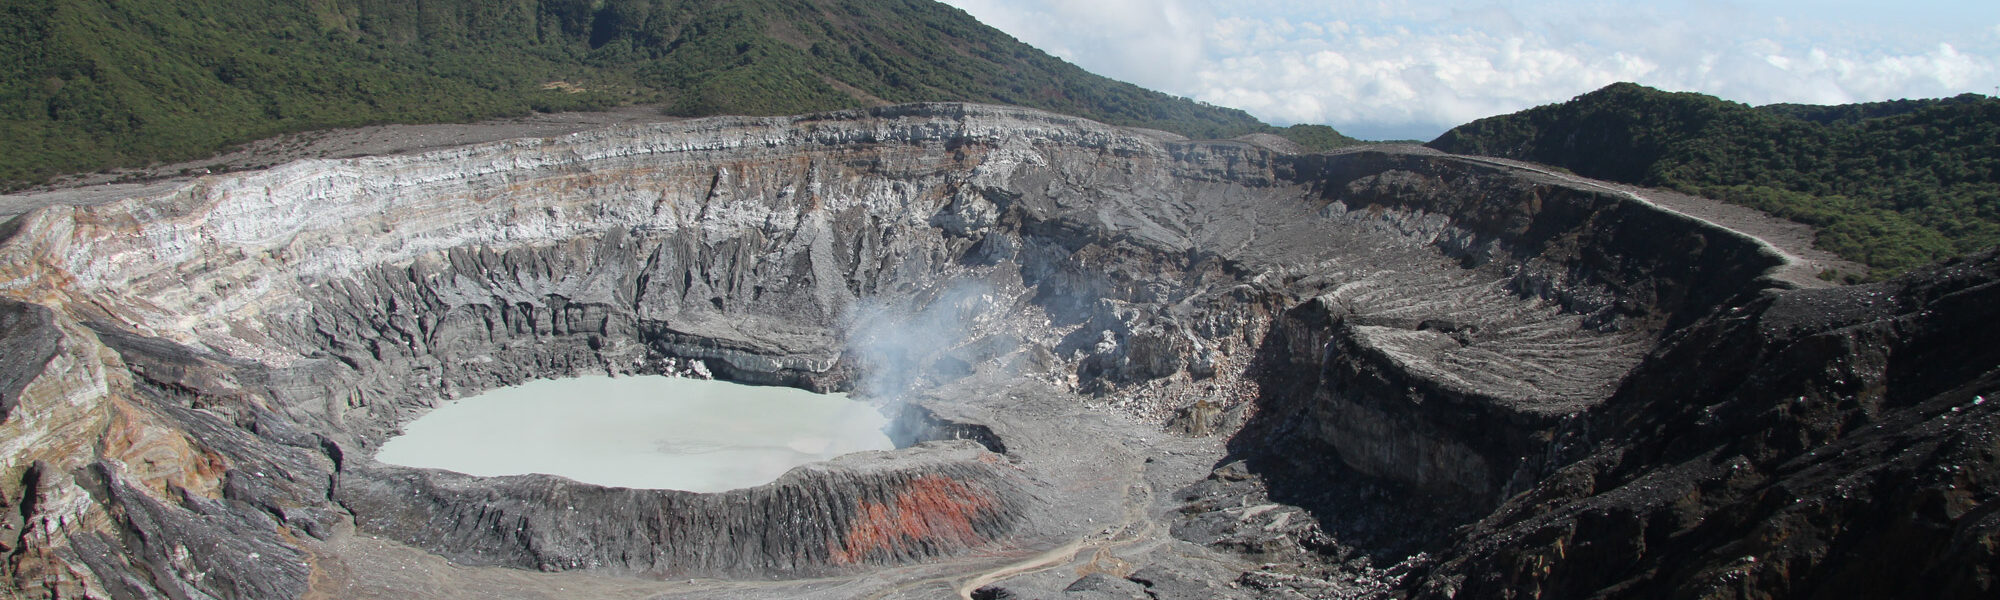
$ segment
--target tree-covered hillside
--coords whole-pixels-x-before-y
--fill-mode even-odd
[[[979,23],[961,11],[927,0],[8,0],[0,8],[0,187],[14,187],[62,173],[206,155],[234,143],[291,131],[372,123],[460,121],[539,110],[585,109],[623,103],[662,103],[673,115],[786,114],[896,102],[952,100],[1016,104],[1201,137],[1227,137],[1257,132],[1277,133],[1318,149],[1352,142],[1322,125],[1275,129],[1238,110],[1210,106],[1092,75]]]
[[[1876,269],[1877,277],[2000,243],[2000,100],[1971,94],[1946,99],[1898,101],[1837,106],[1777,105],[1754,107],[1699,94],[1666,92],[1622,82],[1560,104],[1482,120],[1451,130],[1429,145],[1450,152],[1507,157],[1559,166],[1589,177],[1681,190],[1746,205],[1818,227],[1818,246]]]

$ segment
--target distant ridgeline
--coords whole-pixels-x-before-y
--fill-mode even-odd
[[[0,188],[14,188],[64,173],[208,155],[235,143],[292,131],[391,122],[449,122],[542,111],[591,109],[626,103],[662,103],[675,115],[788,114],[914,101],[968,101],[1030,106],[1123,125],[1162,129],[1204,139],[1272,132],[1318,150],[1354,142],[1325,126],[1271,127],[1238,110],[1202,104],[1087,73],[980,23],[957,9],[926,0],[368,0],[8,0],[0,9]]]
[[[1755,107],[1694,93],[1670,93],[1622,82],[1565,102],[1477,121],[1449,131],[1428,145],[1449,152],[1506,157],[1558,166],[1589,177],[1679,190],[1756,208],[1818,227],[1817,246],[1873,268],[1875,278],[2000,243],[2000,100],[1971,93],[1951,98],[1827,106],[1784,104]]]

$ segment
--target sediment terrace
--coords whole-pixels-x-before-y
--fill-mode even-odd
[[[665,579],[853,577],[840,592],[921,596],[1043,553],[1094,547],[1136,568],[1172,539],[1155,522],[1165,498],[1142,461],[1189,443],[1158,428],[1236,433],[1231,448],[1308,443],[1353,472],[1417,490],[1452,510],[1483,514],[1562,466],[1564,436],[1670,333],[1782,283],[1765,275],[1785,260],[1762,241],[1610,192],[1455,157],[1387,149],[1298,157],[1235,141],[1190,141],[1022,109],[940,103],[787,118],[717,118],[497,142],[403,156],[301,161],[262,171],[202,178],[156,196],[36,210],[7,223],[0,246],[5,454],[0,496],[15,511],[8,586],[31,596],[282,598],[337,590],[385,550],[351,542],[359,535],[473,564]],[[396,428],[443,400],[543,376],[683,372],[696,361],[726,380],[908,398],[904,429],[934,442],[803,467],[772,485],[714,495],[606,488],[545,476],[483,478],[381,465],[365,458]],[[728,585],[659,586],[660,593],[724,593]]]

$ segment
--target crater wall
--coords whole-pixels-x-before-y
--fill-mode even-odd
[[[264,598],[302,595],[314,560],[293,538],[333,536],[345,523],[471,564],[681,575],[792,576],[838,573],[1045,540],[1032,489],[1059,489],[1036,472],[1005,469],[1004,444],[921,445],[881,464],[849,459],[803,469],[766,488],[708,496],[605,489],[548,477],[480,479],[385,467],[367,459],[375,443],[440,401],[527,379],[585,373],[659,373],[700,363],[731,380],[883,394],[982,372],[1047,382],[1148,420],[1170,413],[1198,386],[1266,384],[1265,414],[1301,416],[1292,434],[1239,437],[1248,444],[1308,443],[1358,471],[1487,503],[1531,474],[1567,416],[1599,402],[1663,331],[1763,285],[1758,274],[1782,260],[1751,239],[1618,197],[1445,156],[1386,151],[1298,157],[1239,142],[1192,142],[1033,111],[970,105],[918,105],[800,117],[709,119],[486,144],[425,154],[295,163],[265,171],[204,178],[159,197],[40,209],[7,223],[0,249],[5,343],[31,357],[0,370],[7,427],[17,432],[0,489],[22,516],[9,568],[14,589],[31,596],[115,591]],[[863,307],[950,325],[894,345],[856,345]],[[279,561],[236,563],[186,549],[209,541],[269,546]]]

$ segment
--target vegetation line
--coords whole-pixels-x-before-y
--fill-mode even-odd
[[[1622,82],[1562,103],[1477,121],[1449,131],[1428,146],[1449,152],[1502,157],[1558,166],[1589,177],[1637,185],[1668,188],[1747,206],[1816,227],[1816,246],[1870,267],[1872,278],[1888,277],[1910,268],[2000,244],[2000,99],[1969,94],[1951,98],[1829,106],[1777,105],[1754,107],[1693,93],[1671,93]]]
[[[385,123],[462,122],[534,111],[590,110],[625,104],[657,104],[677,116],[792,114],[918,101],[962,101],[1018,105],[1207,139],[1273,132],[1317,151],[1355,142],[1324,126],[1270,127],[1240,110],[1217,107],[1096,76],[994,30],[955,8],[930,0],[434,0],[418,3],[390,0],[11,0],[0,12],[0,120],[0,188],[14,189],[69,173],[203,157],[243,142],[295,131]]]

